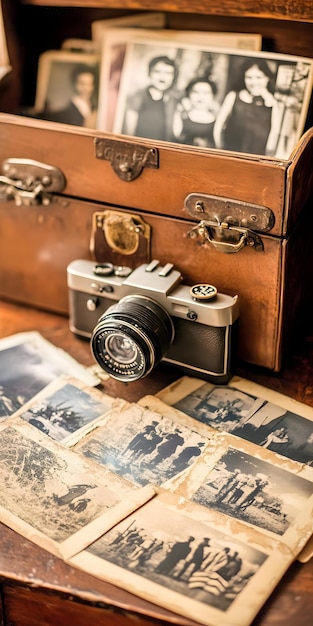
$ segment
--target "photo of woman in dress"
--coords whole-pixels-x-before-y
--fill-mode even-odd
[[[287,160],[304,130],[311,92],[313,75],[312,60],[288,55],[260,52],[233,51],[188,45],[183,47],[174,42],[148,41],[142,40],[128,44],[122,71],[113,128],[115,133],[175,142],[202,148],[216,149],[283,159]]]
[[[190,81],[185,90],[185,95],[177,106],[174,116],[173,127],[173,133],[176,141],[187,144],[202,147],[207,147],[211,148],[215,147],[213,132],[217,112],[219,107],[215,99],[217,92],[217,88],[215,82],[205,77],[198,77]]]
[[[241,79],[236,89],[233,89],[226,94],[217,117],[214,129],[214,138],[216,147],[220,149],[266,155],[268,143],[271,139],[270,134],[274,132],[273,123],[274,113],[277,103],[274,95],[275,77],[267,61],[261,58],[248,58],[243,62]]]

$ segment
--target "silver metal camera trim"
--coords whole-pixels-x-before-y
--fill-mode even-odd
[[[95,276],[92,271],[94,262],[86,260],[76,260],[68,265],[68,288],[95,296],[103,297],[114,302],[128,295],[131,287],[133,295],[143,295],[153,299],[153,294],[157,294],[156,301],[172,316],[188,320],[188,313],[196,312],[196,322],[218,328],[233,325],[239,315],[238,295],[231,296],[218,292],[214,300],[206,301],[195,301],[190,294],[190,287],[181,283],[181,275],[179,271],[173,270],[165,276],[161,275],[162,267],[158,265],[153,272],[145,272],[146,264],[139,266],[124,280],[114,274],[108,277]]]
[[[107,277],[96,277],[93,273],[93,261],[77,260],[69,264],[67,271],[68,288],[74,292],[79,292],[86,296],[90,295],[94,298],[105,299],[108,305],[104,313],[99,313],[99,319],[107,312],[111,305],[115,304],[125,297],[141,296],[153,301],[164,309],[170,318],[178,318],[190,323],[194,323],[209,327],[224,328],[224,337],[222,370],[217,371],[180,361],[164,354],[162,361],[181,367],[183,370],[218,379],[229,375],[231,327],[236,321],[239,315],[239,309],[238,296],[230,296],[218,292],[215,298],[211,300],[195,300],[190,293],[190,286],[183,285],[181,273],[168,264],[163,268],[156,259],[149,264],[143,264],[131,272],[124,280],[115,273]],[[93,331],[86,332],[74,327],[70,314],[70,329],[75,333],[87,338],[92,337]]]

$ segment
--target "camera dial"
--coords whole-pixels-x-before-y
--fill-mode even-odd
[[[201,284],[199,284],[193,285],[190,289],[190,293],[192,298],[197,301],[198,300],[211,300],[211,299],[216,297],[217,293],[217,290],[215,286],[205,283]]]
[[[91,339],[91,350],[97,362],[108,374],[118,380],[124,381],[134,381],[146,376],[163,358],[174,338],[174,326],[171,318],[165,309],[152,299],[142,295],[131,295],[123,298],[117,303],[108,308],[106,312],[101,316],[93,332]]]

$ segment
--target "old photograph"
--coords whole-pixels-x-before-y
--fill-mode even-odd
[[[70,375],[79,379],[88,385],[95,386],[100,381],[84,367],[77,362],[68,354],[53,345],[36,332],[20,333],[0,340],[0,421],[14,413],[46,386],[60,376],[65,375]]]
[[[191,429],[157,413],[133,403],[125,409],[109,413],[103,420],[98,422],[97,427],[73,448],[98,463],[105,466],[136,485],[141,486],[148,484],[160,485],[165,481],[192,465],[195,459],[200,456],[208,444],[208,438]]]
[[[121,76],[127,45],[132,40],[138,41],[139,37],[145,39],[155,39],[155,30],[144,28],[136,28],[124,27],[123,29],[111,28],[105,31],[105,36],[102,42],[100,79],[99,84],[99,100],[97,126],[99,130],[112,131],[117,103]],[[157,35],[165,41],[176,42],[182,45],[187,42],[219,47],[252,50],[260,50],[262,43],[261,35],[255,34],[210,32],[200,31],[185,31],[169,29],[159,29]]]
[[[79,437],[93,426],[99,418],[106,414],[113,406],[124,405],[125,401],[114,398],[98,390],[85,385],[77,379],[64,376],[51,383],[18,411],[15,415],[26,421],[52,438],[65,444],[68,437]]]
[[[98,537],[104,532],[104,527],[109,528],[146,500],[147,494],[151,497],[153,491],[136,489],[129,483],[106,469],[91,462],[84,457],[59,445],[48,437],[19,418],[0,425],[0,461],[1,479],[0,520],[22,535],[58,556],[69,556],[84,548],[89,542]]]
[[[109,18],[100,20],[96,20],[91,23],[91,29],[92,39],[97,45],[99,52],[101,49],[104,41],[111,29],[134,28],[158,29],[165,28],[166,24],[166,15],[164,12],[154,11],[153,12],[137,13],[133,15],[124,15],[120,17]]]
[[[99,56],[93,53],[73,52],[66,50],[51,50],[42,54],[39,60],[34,115],[40,119],[90,128],[96,128],[96,123],[98,100],[99,66]]]
[[[128,135],[203,147],[288,159],[304,129],[312,89],[313,61],[308,58],[264,52],[226,50],[211,47],[184,45],[155,39],[128,43],[120,83],[117,109],[113,131]]]
[[[296,548],[302,542],[301,548],[310,536],[313,507],[313,470],[302,471],[302,466],[298,464],[287,465],[269,454],[256,456],[255,446],[244,445],[237,448],[234,439],[229,443],[221,438],[221,444],[214,454],[204,452],[201,462],[196,462],[191,470],[183,475],[175,492],[200,504],[270,533],[287,538],[289,546],[293,548],[292,542],[296,540]]]
[[[189,390],[187,379],[181,379],[180,385],[176,384],[171,389],[165,390],[158,395],[163,401],[171,404],[177,409],[199,421],[221,431],[231,433],[236,436],[245,439],[290,459],[311,466],[313,465],[313,410],[309,407],[302,407],[305,415],[297,414],[292,409],[297,408],[300,414],[301,406],[286,400],[278,394],[267,394],[282,404],[277,404],[264,398],[243,390],[243,386],[236,388],[236,383],[231,383],[226,386],[217,386],[196,381],[196,388]]]
[[[123,587],[137,595],[155,602],[173,611],[207,625],[242,626],[249,624],[292,558],[290,553],[276,545],[275,557],[273,551],[275,543],[239,526],[236,534],[230,532],[222,519],[201,510],[195,505],[178,500],[174,495],[164,493],[157,496],[90,546],[87,550],[70,560],[72,564]]]

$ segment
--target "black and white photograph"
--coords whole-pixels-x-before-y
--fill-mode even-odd
[[[230,384],[226,386],[215,386],[208,383],[198,384],[194,391],[184,393],[183,379],[181,385],[181,397],[170,400],[166,390],[159,395],[164,402],[172,402],[174,407],[201,422],[219,431],[228,432],[240,438],[245,439],[294,461],[313,466],[313,411],[307,406],[307,413],[312,415],[310,419],[300,415],[282,405],[276,404],[261,397],[243,391]],[[175,390],[178,395],[180,394],[176,385]]]
[[[66,50],[51,50],[42,54],[39,59],[34,114],[38,118],[50,121],[96,129],[96,123],[98,103],[99,75],[99,55],[94,53],[74,52]]]
[[[65,444],[68,437],[79,436],[83,432],[95,425],[96,421],[120,402],[123,406],[124,401],[116,399],[96,389],[86,386],[77,379],[72,379],[64,376],[51,383],[18,411],[16,415],[52,438]]]
[[[99,380],[85,368],[64,352],[46,340],[39,333],[35,332],[22,333],[2,339],[0,343],[0,421],[8,417],[17,411],[28,401],[59,376],[70,375],[79,379],[87,385],[94,386],[99,384]]]
[[[288,159],[304,129],[312,90],[312,59],[265,52],[240,51],[210,47],[165,42],[161,40],[130,42],[127,46],[120,83],[117,108],[113,131],[133,136],[180,143],[194,146]]]
[[[192,476],[182,483],[182,490],[188,497],[202,505],[274,534],[284,536],[305,510],[309,520],[313,505],[313,472],[310,481],[297,473],[291,472],[276,464],[255,456],[241,449],[229,447],[226,451],[219,454],[219,458],[210,466],[210,460],[206,454],[199,470],[196,463]]]
[[[137,404],[133,404],[119,412],[115,411],[109,412],[93,431],[74,446],[75,450],[79,451],[96,462],[107,467],[124,478],[139,486],[149,484],[160,485],[193,464],[195,460],[202,454],[208,444],[208,439],[189,428]]]
[[[82,549],[92,540],[102,535],[104,526],[108,529],[146,500],[146,492],[134,489],[131,484],[104,468],[97,465],[54,441],[24,421],[17,419],[9,423],[0,425],[0,448],[1,488],[0,521],[58,556],[70,555]]]
[[[178,502],[173,495],[163,493],[150,501],[91,545],[87,550],[70,560],[72,564],[125,588],[144,598],[155,601],[181,615],[188,616],[202,624],[241,626],[250,623],[258,608],[258,604],[266,598],[274,582],[286,567],[291,555],[277,548],[275,561],[271,552],[274,544],[266,539],[261,542],[258,535],[238,527],[238,534],[231,533],[219,518],[201,510],[194,504]]]
[[[138,41],[139,37],[145,39],[149,38],[154,39],[156,34],[154,29],[140,28],[140,32],[137,28],[123,27],[125,28],[111,28],[106,30],[102,43],[100,79],[99,84],[99,99],[97,129],[101,130],[112,131],[122,71],[127,45],[132,40]],[[176,42],[182,45],[187,42],[192,44],[213,46],[218,47],[251,50],[261,50],[262,38],[259,34],[247,33],[208,32],[202,31],[185,31],[169,29],[159,29],[157,35],[165,41]]]

